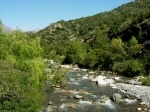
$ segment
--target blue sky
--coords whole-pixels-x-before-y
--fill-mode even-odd
[[[82,17],[91,16],[98,13],[106,11],[109,11],[123,4],[133,1],[134,0],[0,0],[0,20],[6,25],[14,29],[16,29],[16,27],[18,27],[24,31],[31,30],[39,28],[41,29],[53,23],[63,19],[63,20],[67,20],[74,19]]]

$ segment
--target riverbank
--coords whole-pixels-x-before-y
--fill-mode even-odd
[[[136,98],[142,101],[142,102],[146,102],[144,103],[150,106],[150,87],[149,86],[135,85],[121,83],[117,83],[115,84],[118,90],[124,93],[127,93],[133,96],[134,96],[138,97]]]

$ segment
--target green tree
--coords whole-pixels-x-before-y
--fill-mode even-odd
[[[140,44],[138,44],[138,40],[134,37],[133,37],[129,40],[129,44],[128,55],[131,56],[135,55],[141,51],[142,47],[142,45]]]
[[[3,33],[0,36],[0,74],[1,80],[0,78],[1,85],[0,94],[0,111],[15,112],[27,112],[25,111],[32,112],[36,112],[41,107],[43,99],[44,99],[44,92],[42,89],[43,82],[45,78],[45,74],[44,70],[45,66],[44,62],[42,58],[42,54],[43,50],[40,45],[40,38],[37,37],[33,38],[28,37],[27,35],[20,31],[16,31],[8,33]]]
[[[124,44],[120,38],[114,38],[116,39],[112,39],[111,44],[110,46],[113,53],[125,54],[125,52],[124,47],[123,49]]]

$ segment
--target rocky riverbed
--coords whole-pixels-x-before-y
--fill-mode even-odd
[[[100,71],[102,72],[98,73],[95,71],[88,71],[85,69],[74,68],[74,69],[65,75],[66,81],[67,83],[65,87],[56,87],[54,92],[50,94],[48,92],[47,94],[48,104],[47,108],[44,109],[40,112],[80,112],[78,111],[87,112],[113,112],[139,112],[137,111],[146,112],[150,112],[150,106],[149,108],[150,100],[150,87],[144,86],[142,86],[140,82],[136,79],[132,79],[120,76],[119,76],[108,71]],[[63,68],[66,67],[68,68],[68,66],[62,66]]]
[[[115,85],[119,91],[124,92],[122,93],[127,93],[131,95],[136,96],[138,100],[142,100],[140,101],[145,102],[145,104],[150,105],[150,87],[146,86],[136,85],[127,84],[121,83],[116,83]]]

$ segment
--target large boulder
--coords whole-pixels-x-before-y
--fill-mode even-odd
[[[103,80],[107,77],[103,76],[99,75],[101,76],[96,77],[96,84],[101,85],[106,85],[106,81]]]
[[[118,93],[114,93],[111,98],[113,101],[121,101],[122,96]]]

